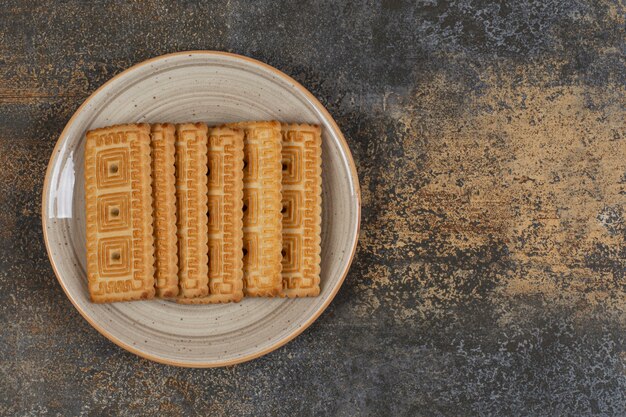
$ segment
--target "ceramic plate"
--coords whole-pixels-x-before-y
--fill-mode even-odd
[[[360,197],[357,175],[349,149],[337,125],[319,101],[294,80],[266,64],[241,56],[218,52],[198,51],[166,55],[143,62],[119,74],[101,87],[83,103],[65,127],[51,156],[44,184],[42,214],[44,235],[49,257],[60,284],[73,304],[88,322],[111,341],[136,354],[160,362],[181,366],[204,367],[229,365],[256,358],[277,348],[297,336],[319,316],[332,300],[344,280],[356,248],[360,217]],[[323,127],[323,157],[321,294],[316,298],[294,299],[244,299],[241,303],[223,305],[189,306],[161,300],[107,304],[94,304],[89,301],[86,272],[83,160],[85,132],[90,129],[128,122],[163,122],[203,121],[212,124],[248,120],[270,120],[316,123]]]

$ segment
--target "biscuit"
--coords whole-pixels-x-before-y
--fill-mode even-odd
[[[176,126],[176,156],[175,160],[176,176],[177,222],[178,251],[179,265],[178,275],[179,283],[179,297],[186,298],[204,296],[208,295],[208,282],[207,189],[207,126],[203,123],[185,123]]]
[[[186,304],[207,304],[234,301],[240,301],[243,296],[242,246],[243,240],[242,218],[243,192],[243,131],[224,127],[209,128],[208,137],[208,211],[209,215],[208,230],[209,262],[209,296],[203,297],[177,300]]]
[[[153,124],[151,128],[153,212],[154,221],[155,271],[155,280],[156,296],[162,298],[175,297],[178,293],[178,272],[177,243],[175,175],[175,146],[176,132],[174,124]]]
[[[282,211],[283,215],[282,224],[282,269],[283,291],[287,297],[317,296],[320,291],[320,261],[321,205],[321,130],[319,126],[302,124],[282,124]]]
[[[154,256],[152,218],[150,138],[150,126],[146,124],[128,124],[87,131],[85,150],[86,232],[87,244],[88,284],[92,302],[98,303],[149,299],[154,297]]]
[[[282,235],[281,194],[281,134],[279,121],[269,122],[246,122],[230,124],[229,127],[244,129],[244,208],[243,228],[244,240],[243,244],[244,292],[245,296],[282,296],[281,260]]]

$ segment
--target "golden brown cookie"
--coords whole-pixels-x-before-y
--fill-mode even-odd
[[[188,298],[208,295],[208,282],[207,189],[207,126],[203,123],[185,123],[176,126],[176,162],[177,229],[179,266],[178,276],[179,280],[179,297]]]
[[[282,124],[282,197],[283,201],[282,240],[282,269],[283,291],[287,297],[317,296],[320,291],[320,244],[321,222],[321,130],[319,126],[302,124]]]
[[[205,304],[225,302],[240,301],[243,296],[242,246],[243,242],[242,212],[243,196],[243,142],[244,134],[242,130],[223,127],[209,128],[208,137],[208,210],[209,214],[208,231],[209,261],[209,296],[178,300],[179,302],[189,304]]]
[[[151,129],[153,212],[154,222],[153,229],[155,252],[155,280],[156,296],[163,298],[174,297],[179,293],[178,284],[177,229],[176,223],[175,152],[176,131],[174,124],[152,124]]]
[[[89,290],[93,303],[149,299],[154,297],[154,255],[152,221],[150,126],[146,124],[128,124],[93,130],[87,133],[85,149],[86,227]]]
[[[244,243],[244,295],[249,296],[277,296],[282,295],[281,260],[282,235],[281,194],[281,136],[280,123],[275,121],[268,122],[246,122],[230,124],[229,127],[244,129],[244,217],[243,221]]]

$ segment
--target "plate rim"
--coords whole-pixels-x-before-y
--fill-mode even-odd
[[[360,234],[361,212],[361,194],[359,180],[352,154],[343,134],[333,117],[315,96],[297,81],[288,75],[270,65],[250,57],[228,52],[209,50],[192,50],[177,52],[161,55],[142,61],[131,66],[109,79],[88,96],[74,112],[57,139],[48,162],[42,190],[42,202],[41,217],[43,234],[47,255],[55,275],[65,294],[74,307],[87,322],[103,336],[118,346],[140,357],[163,364],[182,367],[195,368],[208,368],[230,366],[252,360],[265,355],[283,346],[298,336],[320,317],[333,300],[344,282],[355,256]],[[52,255],[48,235],[47,226],[48,198],[53,161],[60,150],[61,139],[74,123],[75,119],[94,97],[116,80],[139,68],[157,61],[182,55],[198,55],[223,56],[258,66],[289,82],[307,98],[320,112],[336,132],[344,155],[348,164],[350,180],[355,190],[357,219],[356,230],[349,258],[341,277],[323,304],[304,324],[288,335],[262,350],[236,358],[222,361],[200,362],[189,362],[167,359],[143,351],[125,343],[113,335],[106,329],[95,323],[87,313],[77,304],[64,284]]]

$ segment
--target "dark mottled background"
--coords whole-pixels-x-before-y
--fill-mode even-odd
[[[98,2],[72,0],[51,2],[3,0],[0,5],[0,409],[2,415],[351,415],[625,415],[626,245],[626,88],[625,3],[621,0],[413,1],[298,2],[254,1],[203,2],[181,1]],[[59,133],[79,104],[97,87],[132,64],[167,52],[212,48],[258,58],[295,77],[324,103],[342,128],[356,160],[363,193],[362,232],[354,264],[338,296],[323,316],[296,340],[259,360],[223,369],[193,370],[159,365],[127,353],[98,334],[75,311],[57,283],[45,253],[40,220],[40,195],[47,161]]]

